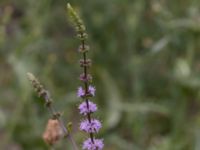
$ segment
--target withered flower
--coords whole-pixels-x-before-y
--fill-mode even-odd
[[[43,134],[43,139],[47,144],[52,145],[59,141],[64,135],[62,128],[59,121],[56,119],[49,119],[45,130]]]

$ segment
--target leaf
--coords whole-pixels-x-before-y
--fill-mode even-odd
[[[106,70],[100,70],[100,75],[102,79],[101,79],[104,85],[104,88],[103,88],[105,91],[107,105],[107,113],[105,121],[105,126],[108,128],[112,128],[116,126],[119,122],[121,118],[121,111],[119,111],[118,106],[120,104],[121,98],[120,91],[117,86],[115,82]]]

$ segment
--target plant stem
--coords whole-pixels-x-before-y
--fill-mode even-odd
[[[85,95],[89,94],[88,93],[88,82],[84,82],[85,88]],[[87,66],[84,65],[83,70],[84,68],[84,77],[86,80],[87,76]],[[83,55],[84,64],[88,63],[86,62],[87,60],[86,52],[84,52]],[[91,123],[91,114],[89,113],[87,113],[87,117],[89,122]],[[93,133],[90,133],[90,137],[93,144],[94,142],[94,137]],[[85,41],[83,40],[82,39],[81,44],[84,51],[85,48]],[[85,102],[86,100],[87,107],[89,110],[89,101],[87,97],[86,96]],[[83,33],[81,33],[82,38],[83,37]]]
[[[46,106],[53,117],[58,120],[61,126],[64,133],[65,137],[69,139],[69,140],[72,144],[73,148],[73,150],[79,150],[77,144],[76,144],[74,139],[70,132],[65,126],[63,121],[61,117],[61,114],[60,113],[56,111],[55,107],[52,105],[52,101],[47,91],[45,92],[44,92],[43,96],[45,100],[46,104]]]

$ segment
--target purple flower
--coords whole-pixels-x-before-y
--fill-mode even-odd
[[[95,87],[94,87],[90,85],[88,88],[88,92],[87,95],[90,96],[95,96],[95,91],[96,91]],[[85,90],[81,87],[79,87],[77,93],[77,97],[84,97],[85,95]]]
[[[86,102],[82,102],[79,106],[80,114],[85,115],[89,114],[87,113],[92,113],[96,111],[97,109],[97,108],[96,104],[90,101],[88,101],[89,107],[88,109],[87,104]]]
[[[94,96],[95,96],[95,91],[96,91],[95,87],[94,87],[90,85],[88,90],[91,95]]]
[[[84,73],[80,75],[79,79],[84,82],[91,82],[92,80],[92,76],[89,74],[88,73],[86,77]]]
[[[89,120],[85,120],[81,122],[80,127],[81,130],[86,132],[89,133],[97,133],[102,126],[99,120],[95,119],[92,119],[90,123]]]
[[[104,146],[103,141],[102,139],[94,139],[94,143],[92,142],[90,138],[88,139],[85,141],[84,140],[83,147],[82,146],[83,150],[102,150]]]
[[[84,96],[85,94],[85,92],[83,88],[81,87],[79,87],[77,92],[77,96],[80,97]]]

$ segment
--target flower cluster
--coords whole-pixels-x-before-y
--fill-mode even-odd
[[[83,90],[83,87],[79,87],[77,92],[77,96],[80,97],[86,97],[95,96],[95,91],[96,91],[95,87],[94,87],[90,85],[88,88],[88,89],[87,93],[84,88]]]
[[[87,106],[87,104],[85,101],[83,102],[79,105],[79,108],[80,114],[84,115],[84,116],[88,114],[88,113],[92,113],[96,111],[97,111],[97,107],[96,104],[90,101],[88,101],[89,106]]]
[[[89,46],[85,44],[86,42],[87,36],[86,29],[83,23],[83,22],[78,15],[70,5],[68,3],[68,11],[77,33],[77,36],[81,42],[81,44],[79,47],[77,51],[81,53],[83,58],[81,59],[80,60],[80,65],[83,69],[83,73],[80,75],[79,80],[83,82],[83,86],[80,86],[77,91],[77,97],[82,98],[83,102],[80,104],[78,108],[79,108],[80,114],[86,117],[80,124],[80,130],[81,130],[89,134],[90,138],[89,138],[83,142],[83,144],[82,149],[87,150],[102,150],[104,146],[103,141],[102,139],[96,139],[94,134],[99,132],[99,131],[102,126],[100,121],[94,118],[93,118],[91,114],[98,110],[96,104],[90,101],[89,98],[94,97],[95,95],[96,90],[94,86],[90,85],[92,81],[92,77],[88,72],[88,70],[91,65],[91,60],[87,58],[87,53],[89,50]]]
[[[101,127],[101,124],[99,120],[95,119],[93,119],[90,121],[86,119],[87,120],[82,121],[80,125],[80,129],[83,131],[90,133],[97,133]]]
[[[93,143],[90,138],[88,139],[85,141],[84,141],[83,145],[83,149],[94,150],[99,150],[103,149],[104,143],[103,145],[103,140],[101,139],[93,139]]]

